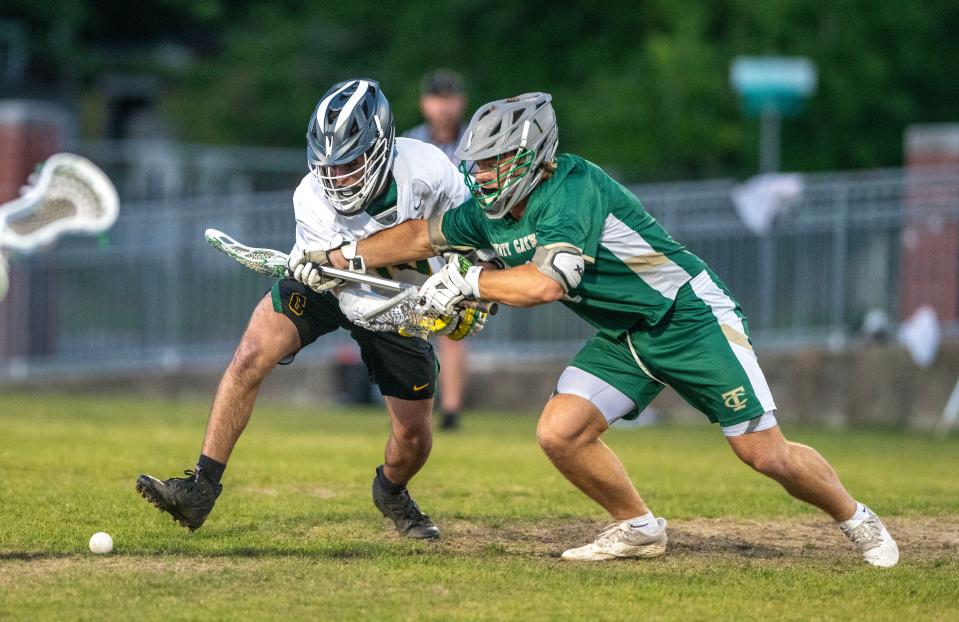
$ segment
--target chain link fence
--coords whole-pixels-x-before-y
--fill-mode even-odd
[[[252,309],[271,283],[206,246],[202,233],[213,226],[250,245],[289,249],[293,241],[292,190],[302,174],[301,155],[285,150],[237,150],[171,146],[165,158],[143,161],[137,155],[149,151],[147,144],[126,144],[118,150],[100,142],[77,149],[101,163],[116,178],[124,199],[120,218],[112,230],[99,238],[69,238],[44,252],[11,258],[11,292],[0,305],[0,379],[75,369],[176,368],[189,363],[222,362],[238,341]],[[925,241],[952,234],[959,246],[959,173],[911,174],[899,169],[804,176],[802,199],[775,220],[767,234],[758,235],[745,228],[730,199],[734,180],[633,186],[632,190],[675,238],[704,259],[733,291],[747,315],[754,340],[760,348],[827,344],[839,348],[857,334],[866,314],[877,309],[896,322],[920,294],[903,299],[904,286],[950,262],[959,267],[959,247],[924,248]],[[556,304],[530,309],[504,309],[471,344],[477,354],[530,361],[572,354],[593,330],[563,306]],[[343,331],[323,338],[303,355],[327,358],[347,336]],[[945,317],[947,332],[956,333],[955,317]],[[946,296],[957,298],[955,281]]]

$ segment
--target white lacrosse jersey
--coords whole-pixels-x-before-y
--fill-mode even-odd
[[[385,195],[377,199],[366,211],[348,216],[340,215],[324,196],[321,184],[312,173],[307,174],[296,189],[293,196],[296,224],[296,241],[293,252],[303,249],[333,249],[351,241],[363,239],[377,232],[411,219],[425,219],[464,203],[470,196],[462,175],[438,147],[414,139],[398,137],[395,142],[396,152],[392,167],[392,182]],[[374,274],[419,285],[425,280],[425,276],[443,265],[442,258],[432,258],[429,262],[414,266],[401,266],[369,271]]]

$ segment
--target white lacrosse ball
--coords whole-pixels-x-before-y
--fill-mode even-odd
[[[90,551],[95,554],[109,554],[113,549],[113,540],[111,536],[104,532],[97,532],[90,538],[89,545]]]

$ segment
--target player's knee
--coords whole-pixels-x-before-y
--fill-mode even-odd
[[[564,454],[574,447],[577,442],[579,435],[576,431],[572,430],[567,426],[563,426],[557,420],[543,417],[540,421],[537,427],[536,433],[538,442],[542,450],[550,457],[559,456]]]
[[[567,402],[559,398],[554,398],[548,404],[537,425],[537,438],[540,446],[547,455],[551,457],[561,456],[595,440],[600,436],[606,427],[600,425],[592,418],[588,414],[574,408],[570,408]]]
[[[247,337],[243,339],[235,352],[230,365],[230,371],[236,376],[253,381],[262,380],[265,376],[279,360],[277,356],[273,355],[260,339]]]
[[[393,431],[393,436],[396,442],[408,452],[418,455],[429,454],[432,444],[432,435],[429,425],[423,426],[405,427],[401,429]]]
[[[773,478],[778,478],[787,476],[791,469],[790,461],[786,452],[780,451],[758,451],[739,455],[742,461],[758,472]]]

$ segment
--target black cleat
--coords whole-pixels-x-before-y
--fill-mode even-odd
[[[222,490],[222,485],[216,484],[201,473],[187,470],[185,478],[173,478],[163,481],[146,474],[141,475],[136,482],[136,490],[157,508],[172,515],[175,521],[192,532],[200,528],[213,508],[215,501]]]
[[[460,418],[458,413],[443,413],[441,418],[440,429],[446,431],[457,431],[460,427]]]
[[[405,487],[399,494],[392,494],[383,488],[379,483],[379,476],[383,468],[382,464],[377,469],[377,477],[374,477],[372,488],[372,495],[374,503],[384,516],[392,520],[399,532],[404,536],[419,539],[436,539],[440,537],[440,531],[427,514],[423,514]]]

